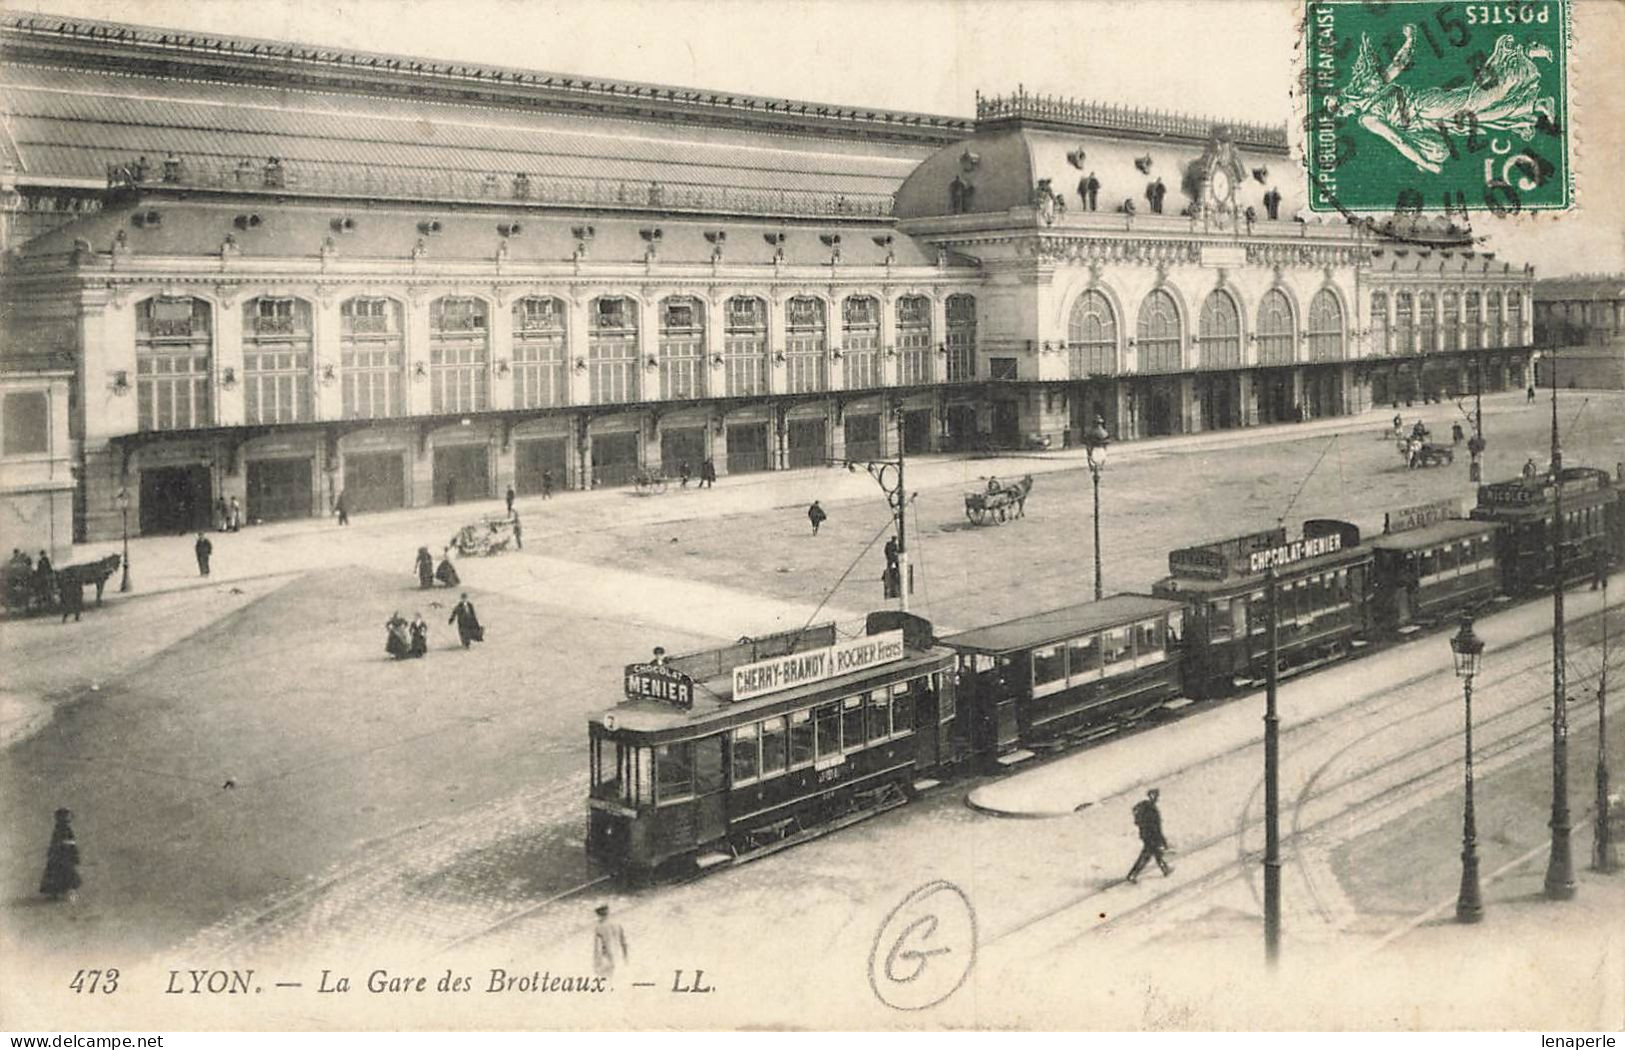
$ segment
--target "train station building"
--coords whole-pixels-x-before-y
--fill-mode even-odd
[[[80,540],[118,536],[123,491],[134,532],[181,531],[206,524],[216,500],[237,496],[252,521],[327,515],[342,492],[353,512],[557,489],[626,484],[638,470],[743,473],[890,455],[980,447],[1067,447],[1098,414],[1117,440],[1361,412],[1371,405],[1523,386],[1531,370],[1531,273],[1464,244],[1445,248],[1306,212],[1286,127],[1211,121],[1027,94],[978,97],[972,118],[850,107],[12,13],[0,23],[4,72],[5,422],[0,501],[23,499],[18,463],[44,455],[71,465],[71,533]],[[47,395],[25,412],[11,392]]]

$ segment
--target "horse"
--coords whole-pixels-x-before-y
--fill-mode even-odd
[[[121,556],[117,554],[110,554],[94,562],[72,565],[56,570],[55,575],[59,601],[64,588],[73,587],[81,588],[93,584],[96,588],[96,603],[98,607],[102,605],[105,586],[111,575],[121,567]]]

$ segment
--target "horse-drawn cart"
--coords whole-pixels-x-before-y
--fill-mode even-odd
[[[640,468],[635,473],[632,480],[637,495],[643,496],[663,494],[667,490],[668,480],[664,474],[645,468]]]
[[[514,540],[514,518],[504,515],[485,515],[479,522],[463,526],[450,540],[450,545],[463,556],[491,556],[507,549]]]
[[[1031,490],[1033,482],[1032,475],[1027,475],[1014,484],[1001,484],[995,479],[989,479],[986,489],[976,492],[966,493],[964,499],[966,516],[973,524],[980,525],[990,522],[1002,523],[1011,518],[1023,517],[1025,501]]]

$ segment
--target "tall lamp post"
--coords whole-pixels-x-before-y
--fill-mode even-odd
[[[1485,645],[1472,629],[1473,619],[1469,616],[1463,618],[1459,631],[1450,641],[1456,674],[1463,681],[1465,722],[1465,796],[1463,821],[1462,872],[1456,912],[1458,922],[1475,923],[1482,919],[1483,908],[1480,890],[1475,818],[1472,731],[1472,687]]]
[[[1093,425],[1084,433],[1084,442],[1093,488],[1094,566],[1095,570],[1094,597],[1096,601],[1103,600],[1103,582],[1100,531],[1100,481],[1110,437],[1104,425],[1103,417],[1097,415]]]
[[[121,487],[115,497],[115,504],[121,513],[123,541],[122,566],[122,574],[119,589],[120,593],[128,593],[132,588],[130,576],[129,561],[129,540],[128,517],[130,502],[127,490]]]
[[[1598,687],[1598,755],[1596,769],[1596,811],[1594,845],[1594,869],[1607,874],[1618,868],[1616,847],[1611,838],[1610,772],[1608,764],[1606,726],[1606,700],[1608,657],[1608,624],[1607,577],[1605,573],[1602,580],[1602,664]]]
[[[1558,422],[1558,387],[1555,349],[1552,360],[1551,475],[1553,490],[1552,542],[1553,546],[1553,597],[1554,601],[1552,726],[1553,794],[1550,826],[1552,838],[1544,889],[1548,899],[1563,900],[1572,898],[1576,891],[1570,840],[1571,829],[1567,790],[1567,704],[1564,602],[1565,572],[1565,536],[1563,502],[1563,471]]]

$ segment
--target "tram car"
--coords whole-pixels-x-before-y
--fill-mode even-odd
[[[939,643],[957,653],[959,718],[969,747],[983,768],[994,769],[1032,756],[1035,750],[1050,749],[1117,729],[1180,697],[1183,603],[1146,595],[1118,594],[1098,601],[1030,615],[940,638]]]
[[[589,854],[624,873],[649,874],[683,865],[707,868],[780,849],[902,804],[934,773],[955,763],[955,652],[933,643],[930,622],[900,612],[871,613],[863,637],[839,640],[833,624],[741,641],[735,645],[626,667],[624,702],[590,720]]]
[[[1554,564],[1551,532],[1557,501],[1557,486],[1549,474],[1522,478],[1480,486],[1472,519],[1500,524],[1496,552],[1503,593],[1518,600],[1551,588]],[[1625,554],[1625,509],[1620,506],[1618,489],[1608,471],[1586,466],[1563,469],[1561,501],[1564,518],[1565,578],[1567,583],[1592,577],[1601,568],[1615,566]]]
[[[1269,651],[1266,588],[1268,570],[1276,569],[1279,670],[1294,674],[1337,659],[1367,644],[1372,549],[1361,544],[1359,529],[1351,523],[1329,519],[1310,519],[1304,523],[1301,537],[1292,541],[1281,527],[1170,552],[1169,575],[1152,586],[1153,594],[1185,604],[1184,692],[1195,700],[1223,697],[1256,685],[1266,678]]]
[[[1496,552],[1500,524],[1490,521],[1462,518],[1457,500],[1446,500],[1384,514],[1383,534],[1367,541],[1374,554],[1370,602],[1373,625],[1383,636],[1404,635],[1453,619],[1493,600],[1502,587]]]

